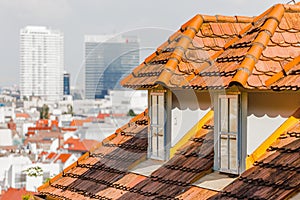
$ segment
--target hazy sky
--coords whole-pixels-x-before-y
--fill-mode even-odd
[[[83,73],[83,36],[86,34],[118,34],[122,32],[127,32],[132,35],[135,34],[141,38],[142,58],[154,50],[155,47],[166,40],[171,33],[176,30],[184,23],[196,14],[246,15],[251,16],[257,15],[276,3],[285,3],[290,0],[273,1],[269,0],[211,0],[207,1],[195,0],[151,0],[147,1],[139,0],[0,0],[0,25],[1,29],[0,44],[0,65],[1,69],[0,78],[0,86],[15,84],[19,82],[19,30],[28,25],[41,25],[61,30],[64,34],[65,42],[65,69],[71,73],[73,85],[77,79],[78,74]]]

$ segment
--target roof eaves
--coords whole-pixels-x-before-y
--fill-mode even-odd
[[[253,70],[255,65],[259,59],[262,53],[262,52],[266,47],[270,39],[273,35],[283,16],[285,10],[282,4],[278,4],[271,8],[272,9],[268,15],[268,16],[265,22],[257,36],[253,42],[253,44],[250,48],[248,52],[246,53],[245,58],[240,65],[237,70],[237,72],[234,76],[230,83],[230,85],[239,84],[237,85],[245,86],[247,83],[248,78],[251,74]],[[261,14],[257,19],[262,18]]]
[[[178,64],[181,60],[184,53],[188,47],[194,37],[199,30],[201,26],[203,23],[203,18],[201,15],[197,15],[181,27],[181,29],[184,30],[179,40],[175,49],[167,63],[166,62],[165,67],[162,71],[155,83],[157,84],[164,85],[168,85],[169,81],[175,70]]]

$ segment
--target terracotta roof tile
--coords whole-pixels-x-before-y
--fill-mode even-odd
[[[98,194],[100,191],[104,191],[109,186],[118,190],[118,187],[132,187],[139,182],[144,180],[143,176],[131,174],[127,175],[127,170],[140,160],[146,158],[147,144],[147,132],[148,118],[144,115],[148,112],[144,112],[116,131],[116,133],[106,139],[101,143],[96,148],[85,155],[85,158],[81,158],[75,163],[65,170],[62,174],[50,181],[50,184],[47,184],[39,188],[40,194],[45,195],[50,197],[72,199],[88,199],[94,197],[100,198],[102,196]],[[129,179],[133,181],[127,184],[125,182]],[[108,189],[113,191],[113,189]]]
[[[71,199],[79,198],[80,199],[98,198],[103,199],[153,199],[154,197],[163,198],[180,198],[191,195],[200,197],[199,191],[205,191],[204,196],[210,196],[216,193],[208,190],[195,188],[189,185],[211,170],[213,162],[213,123],[211,118],[207,120],[205,125],[182,147],[179,149],[173,158],[161,167],[152,173],[150,177],[143,176],[127,172],[128,167],[141,158],[140,150],[144,156],[146,152],[145,146],[129,146],[143,141],[147,143],[147,137],[141,136],[147,133],[141,127],[147,126],[145,118],[134,122],[137,126],[132,125],[123,127],[111,140],[106,141],[86,158],[76,164],[73,169],[64,171],[63,176],[51,182],[49,186],[40,188],[40,194],[46,195],[52,197]],[[99,153],[99,149],[105,148],[114,148],[114,150],[103,153]],[[134,133],[138,129],[141,135],[135,138]],[[121,136],[128,139],[120,140]],[[184,191],[188,192],[179,196]]]
[[[300,55],[300,14],[299,5],[287,5],[279,4],[272,7],[259,16],[254,19],[248,18],[239,21],[239,17],[213,16],[201,16],[203,21],[198,32],[193,37],[187,49],[184,46],[184,54],[176,58],[179,61],[173,62],[171,69],[165,62],[172,57],[170,53],[160,52],[145,63],[148,65],[151,59],[161,64],[155,71],[149,67],[146,74],[143,74],[143,67],[138,70],[134,70],[136,77],[131,75],[122,81],[122,85],[126,87],[139,88],[151,88],[158,84],[162,84],[172,88],[190,88],[201,90],[217,88],[214,81],[210,81],[213,85],[206,84],[205,88],[202,82],[197,83],[198,76],[206,76],[210,79],[216,79],[211,76],[225,76],[226,81],[222,88],[227,88],[235,84],[239,84],[248,89],[275,90],[298,90],[298,79],[299,73],[293,74],[289,74],[285,78],[285,83],[279,82],[273,86],[265,83],[268,76],[272,76],[280,71],[283,63],[290,62],[295,58]],[[185,29],[181,29],[164,47],[168,50],[168,45],[174,47],[180,45],[179,40],[185,33]],[[192,20],[191,20],[182,27],[187,27]],[[164,68],[169,68],[170,70],[165,72]],[[142,77],[137,76],[140,73]]]
[[[70,151],[77,151],[86,152],[94,146],[98,144],[99,142],[95,140],[90,140],[86,139],[80,140],[82,139],[76,139],[71,137],[64,142],[64,146],[66,145],[68,146],[64,147],[66,149]]]
[[[192,187],[186,191],[182,194],[178,195],[177,198],[181,200],[190,200],[203,199],[207,199],[212,196],[216,194],[218,192],[210,190],[197,187]]]
[[[3,193],[0,197],[0,200],[6,200],[10,199],[17,200],[22,200],[23,195],[32,195],[35,193],[27,191],[23,188],[19,189],[13,188],[8,188],[8,190]]]
[[[60,162],[65,163],[71,156],[71,154],[67,153],[62,153],[58,155],[58,158],[57,156],[54,162]]]

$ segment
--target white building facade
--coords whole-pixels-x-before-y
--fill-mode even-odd
[[[64,36],[60,31],[48,29],[46,27],[34,26],[28,26],[20,30],[20,89],[22,97],[38,96],[45,100],[56,101],[61,99],[63,94],[63,82],[64,60]]]

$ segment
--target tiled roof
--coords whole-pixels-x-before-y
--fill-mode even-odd
[[[55,158],[57,155],[55,152],[52,152],[48,154],[46,158],[47,159],[51,160]]]
[[[75,119],[71,121],[70,126],[83,126],[84,123],[88,123],[93,121],[92,120],[91,118],[88,118],[84,119]]]
[[[67,149],[71,151],[79,151],[86,152],[97,144],[99,143],[99,142],[95,140],[83,139],[84,140],[79,139],[75,138],[77,139],[70,137],[72,138],[67,139],[64,143],[64,145],[69,145],[64,149]]]
[[[16,113],[16,118],[30,118],[30,115],[27,113]]]
[[[194,187],[189,188],[188,190],[181,194],[176,197],[177,198],[181,200],[203,200],[207,199],[212,196],[216,194],[217,192],[215,191],[206,189],[193,186]]]
[[[139,199],[181,199],[185,196],[189,196],[188,192],[193,193],[195,192],[191,184],[206,174],[212,171],[214,151],[213,150],[213,140],[212,119],[209,119],[199,132],[196,133],[194,137],[181,148],[177,152],[172,159],[167,162],[161,167],[155,171],[143,181],[139,183],[128,192],[118,199],[120,200]],[[202,195],[209,195],[211,196],[215,193],[205,189],[201,189],[208,192]],[[185,190],[188,193],[182,194]]]
[[[106,141],[102,146],[91,152],[87,158],[78,161],[78,164],[71,169],[64,171],[64,175],[56,180],[52,180],[50,185],[39,188],[40,195],[46,195],[57,198],[74,199],[150,199],[158,198],[161,199],[182,199],[196,197],[209,197],[217,193],[206,189],[200,189],[193,186],[191,184],[212,170],[213,162],[213,132],[212,117],[208,119],[203,127],[181,148],[177,152],[172,159],[156,170],[148,177],[126,171],[135,163],[146,157],[147,143],[147,127],[142,124],[147,124],[146,117],[135,122],[137,125],[132,125],[121,130],[110,142]],[[201,194],[195,194],[200,190],[204,192]]]
[[[128,187],[133,187],[135,182],[143,181],[144,177],[140,175],[136,175],[128,174],[128,169],[134,166],[138,162],[146,158],[147,148],[147,136],[148,124],[147,111],[134,118],[127,124],[116,131],[116,133],[107,138],[94,149],[84,155],[75,163],[64,170],[63,173],[55,177],[48,183],[39,188],[40,194],[61,199],[88,199],[93,196],[97,199],[101,199],[102,196],[98,194],[111,190],[108,188],[119,188],[121,189],[126,186],[127,179],[132,181]]]
[[[280,136],[268,149],[260,159],[254,163],[254,166],[242,173],[240,177],[226,187],[218,194],[209,199],[211,200],[216,199],[253,199],[268,200],[270,199],[275,200],[286,199],[294,195],[299,192],[300,184],[300,120],[299,122]],[[300,116],[297,118],[300,119]]]
[[[73,154],[64,153],[62,153],[58,155],[55,160],[54,163],[57,162],[65,163],[71,156]]]
[[[26,191],[24,188],[19,189],[13,188],[8,188],[8,190],[4,192],[5,193],[0,196],[0,200],[23,200],[23,195],[32,195],[35,193],[33,192]]]
[[[27,137],[24,142],[25,146],[26,145],[29,143],[52,143],[54,138],[59,138],[61,139],[63,135],[63,134],[59,132],[52,131],[50,132],[40,132],[37,134],[32,135],[31,137]]]
[[[276,91],[281,90],[298,90],[300,86],[299,66],[300,46],[300,5],[287,5],[279,4],[272,7],[262,14],[255,18],[239,17],[209,16],[197,15],[181,27],[168,41],[158,48],[156,52],[148,57],[141,65],[134,69],[132,73],[121,81],[121,84],[126,87],[137,88],[150,88],[160,84],[164,85],[170,88],[186,88],[198,90],[227,88],[235,84],[240,85],[248,89],[271,89]]]

